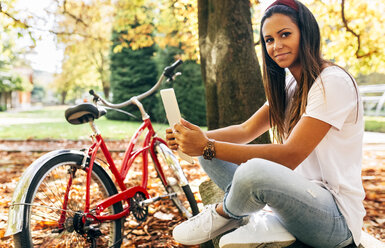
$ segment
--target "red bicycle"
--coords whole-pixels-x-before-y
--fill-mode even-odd
[[[23,174],[15,190],[10,209],[6,236],[14,235],[14,242],[16,247],[107,247],[120,247],[122,242],[122,227],[125,217],[132,214],[139,223],[145,220],[148,214],[148,206],[156,201],[164,199],[172,199],[176,206],[184,216],[188,218],[199,213],[196,201],[178,160],[167,146],[165,141],[157,137],[149,117],[139,101],[155,92],[165,79],[173,80],[176,75],[173,70],[183,62],[179,60],[172,65],[166,68],[156,84],[148,91],[127,101],[120,104],[112,104],[102,98],[91,89],[90,94],[94,95],[94,104],[84,103],[67,109],[65,113],[66,119],[72,124],[89,123],[93,131],[92,144],[88,149],[80,150],[57,150],[46,154],[31,164]],[[107,146],[95,124],[94,120],[106,114],[105,108],[98,106],[99,101],[106,106],[117,109],[134,103],[139,109],[142,116],[143,122],[131,139],[126,150],[120,169],[116,166]],[[148,166],[148,154],[152,158],[157,174],[165,189],[165,194],[150,198],[147,188],[149,175]],[[142,161],[142,179],[139,185],[128,187],[124,182],[130,169],[135,161],[141,154]],[[96,155],[100,149],[104,155],[110,174],[106,170],[96,159]],[[143,132],[145,139],[138,139]],[[135,149],[141,141],[140,148]]]

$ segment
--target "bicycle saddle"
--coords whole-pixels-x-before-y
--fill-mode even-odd
[[[65,112],[65,117],[68,122],[72,124],[81,124],[93,121],[95,119],[97,119],[102,116],[106,114],[107,112],[104,108],[95,106],[94,104],[88,103],[84,103],[68,108]]]

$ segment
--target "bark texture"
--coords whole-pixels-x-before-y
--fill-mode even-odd
[[[199,41],[202,73],[206,91],[207,123],[209,130],[234,124],[238,124],[248,119],[265,101],[265,96],[262,81],[261,72],[257,57],[255,52],[253,34],[251,22],[250,3],[248,0],[198,0]],[[262,143],[270,142],[268,135],[264,134],[257,142]]]

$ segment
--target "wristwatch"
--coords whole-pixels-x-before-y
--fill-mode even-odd
[[[209,140],[205,147],[204,146],[203,154],[203,158],[207,160],[212,160],[215,156],[216,155],[215,148],[214,143],[215,145],[215,140],[211,139],[209,139]]]

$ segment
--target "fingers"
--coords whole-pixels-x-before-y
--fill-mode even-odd
[[[172,129],[171,128],[167,128],[166,131],[166,141],[169,148],[174,150],[178,149],[178,144],[177,144],[175,139],[175,135]]]
[[[172,129],[170,128],[166,129],[166,137],[167,143],[170,148],[174,150],[179,149],[185,152],[192,150],[193,151],[200,149],[196,144],[201,144],[200,140],[202,139],[204,135],[201,129],[197,126],[183,119],[181,119],[179,123],[175,124]]]
[[[173,150],[177,150],[179,147],[177,143],[175,142],[177,141],[169,141],[171,142],[167,142],[168,147]]]
[[[182,118],[181,118],[180,122],[183,126],[189,128],[187,129],[196,130],[200,129],[199,127],[193,124]]]
[[[173,131],[171,128],[167,128],[166,130],[166,134],[170,134],[174,132]]]
[[[174,139],[170,140],[168,140],[166,141],[169,148],[173,150],[177,150],[179,146],[178,145],[176,140]]]
[[[174,125],[174,130],[178,133],[184,134],[186,132],[192,130],[199,130],[199,127],[192,124],[183,119],[181,119],[180,122]]]

